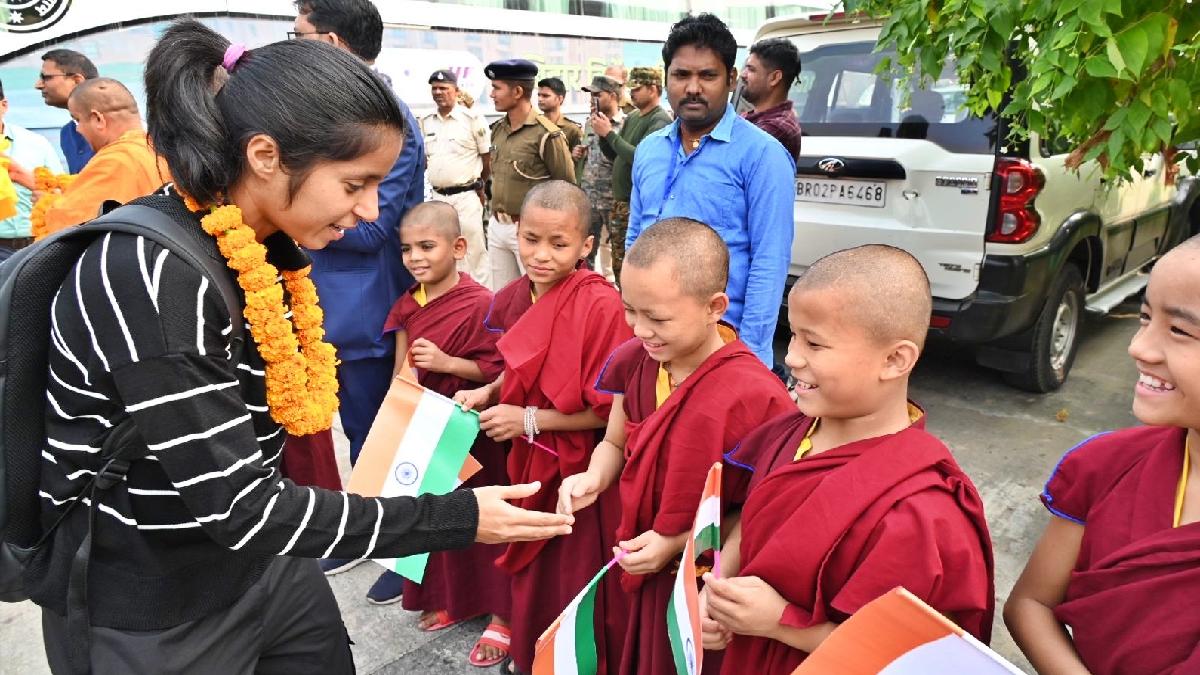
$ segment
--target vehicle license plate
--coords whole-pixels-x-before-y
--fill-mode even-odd
[[[796,183],[796,199],[802,201],[883,208],[886,200],[887,185],[883,182],[844,179],[836,180],[797,178]]]

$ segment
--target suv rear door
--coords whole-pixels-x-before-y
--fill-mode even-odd
[[[957,300],[969,297],[976,290],[988,223],[991,177],[995,163],[995,125],[992,120],[976,118],[958,110],[964,91],[949,63],[937,81],[925,83],[927,89],[911,92],[908,106],[891,78],[874,73],[883,54],[874,53],[878,27],[832,28],[816,24],[810,30],[787,36],[800,47],[803,71],[790,93],[803,130],[802,156],[797,166],[796,229],[790,274],[797,275],[818,258],[834,251],[872,242],[900,247],[917,257],[928,273],[935,298]]]

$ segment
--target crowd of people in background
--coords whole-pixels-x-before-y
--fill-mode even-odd
[[[331,430],[291,435],[271,414],[277,404],[260,332],[234,357],[220,295],[197,270],[143,239],[115,236],[89,247],[55,300],[43,488],[45,520],[60,516],[100,467],[97,443],[129,416],[154,452],[118,491],[93,550],[91,664],[94,673],[351,673],[354,667],[339,610],[324,579],[370,559],[432,552],[422,584],[385,570],[365,593],[372,604],[403,602],[426,632],[485,615],[489,623],[466,660],[508,674],[532,673],[537,639],[618,549],[619,573],[604,578],[594,599],[597,666],[606,675],[676,673],[665,617],[708,467],[724,461],[725,553],[700,572],[704,673],[787,675],[857,609],[900,584],[986,643],[995,609],[993,553],[979,494],[907,396],[908,378],[924,347],[931,309],[928,279],[913,255],[876,244],[833,254],[812,265],[784,297],[794,237],[795,171],[803,140],[789,92],[801,69],[798,49],[787,39],[754,43],[738,75],[736,38],[717,17],[684,17],[665,37],[661,64],[616,64],[580,86],[592,104],[583,125],[563,113],[568,86],[525,59],[495,60],[485,68],[497,120],[490,124],[450,69],[434,69],[428,78],[434,111],[417,119],[376,66],[384,25],[370,0],[297,0],[293,39],[247,50],[192,19],[172,25],[146,60],[147,124],[130,90],[69,49],[46,52],[37,84],[47,104],[72,114],[59,136],[66,172],[48,140],[8,122],[0,84],[0,149],[18,197],[15,215],[0,222],[0,262],[43,238],[131,202],[161,209],[198,233],[221,208],[234,206],[287,284],[308,272],[324,313],[323,339],[336,349],[338,410],[354,466],[395,377],[408,377],[479,414],[480,433],[471,450],[483,469],[450,495],[367,499],[343,492]],[[1099,655],[1122,631],[1091,598],[1117,594],[1111,578],[1074,567],[1083,550],[1095,564],[1123,543],[1087,539],[1094,527],[1124,528],[1125,503],[1092,508],[1127,469],[1130,443],[1174,459],[1129,469],[1172,489],[1197,424],[1193,407],[1160,402],[1184,382],[1167,382],[1166,354],[1185,349],[1170,316],[1195,328],[1196,244],[1164,257],[1152,276],[1133,356],[1155,374],[1138,389],[1138,416],[1171,431],[1090,441],[1061,463],[1042,498],[1056,517],[1008,604],[1014,635],[1038,663],[1109,664],[1099,675],[1143,670]],[[67,617],[69,559],[84,527],[64,527],[26,570],[32,598],[41,605],[50,667],[66,673],[78,657]],[[1185,462],[1172,523],[1195,523],[1200,512]],[[782,364],[772,348],[782,303],[792,336]],[[1165,502],[1135,527],[1161,527]],[[740,114],[729,100],[738,83],[748,110]],[[1127,485],[1111,493],[1163,501]]]

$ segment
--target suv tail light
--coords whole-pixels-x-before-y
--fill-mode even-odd
[[[1000,189],[1000,202],[994,229],[986,239],[991,243],[1020,243],[1028,240],[1036,233],[1041,223],[1040,218],[1032,203],[1045,186],[1045,177],[1041,169],[1024,159],[1010,158],[1000,158],[997,162],[996,172]]]

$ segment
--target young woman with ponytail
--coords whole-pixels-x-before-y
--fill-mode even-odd
[[[569,518],[519,510],[503,501],[531,495],[539,486],[494,487],[419,498],[371,498],[294,485],[278,473],[285,436],[327,428],[336,407],[333,350],[322,341],[319,305],[301,246],[317,250],[377,212],[376,188],[400,152],[405,123],[392,92],[365,66],[351,55],[316,41],[286,41],[251,50],[234,45],[193,19],[170,26],[148,57],[145,74],[149,136],[176,180],[157,195],[135,201],[172,216],[222,259],[245,294],[245,317],[230,317],[219,293],[199,270],[145,239],[116,233],[102,237],[86,251],[54,300],[46,447],[41,484],[44,520],[54,522],[102,466],[98,450],[111,430],[130,416],[150,454],[132,464],[126,481],[107,492],[96,519],[86,597],[91,626],[89,653],[72,655],[66,615],[70,561],[87,529],[85,509],[75,509],[27,567],[26,586],[43,611],[45,644],[52,672],[108,674],[350,674],[355,670],[337,604],[314,558],[390,558],[487,542],[541,539],[569,532]],[[229,344],[232,320],[249,323],[247,345],[239,351]]]

